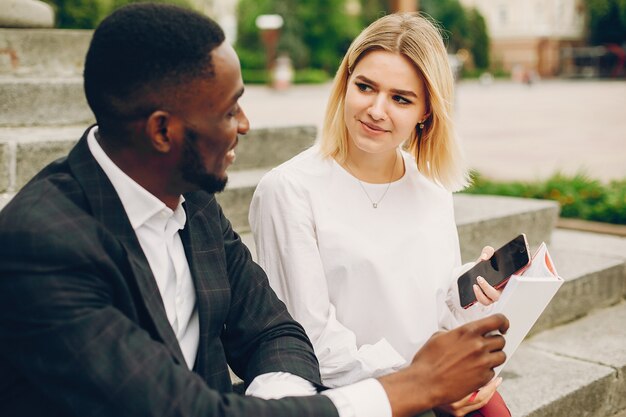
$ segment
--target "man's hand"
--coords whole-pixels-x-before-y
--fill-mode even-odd
[[[509,326],[508,320],[500,313],[464,325],[448,332],[441,332],[433,335],[415,356],[410,366],[400,371],[383,377],[379,379],[385,390],[389,399],[394,417],[411,416],[435,407],[456,402],[488,383],[494,376],[493,369],[503,363],[507,356],[502,352],[505,342],[501,335],[490,333],[496,331],[504,334]]]
[[[453,403],[447,405],[439,406],[438,410],[444,411],[448,415],[456,417],[465,416],[471,412],[479,409],[486,405],[492,397],[498,386],[502,383],[502,378],[498,377],[490,381],[489,383],[478,390]]]

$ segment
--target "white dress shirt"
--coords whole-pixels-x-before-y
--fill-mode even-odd
[[[180,236],[178,232],[185,227],[186,215],[182,205],[184,199],[181,195],[178,207],[173,211],[161,201],[138,184],[125,173],[108,157],[95,138],[96,127],[89,132],[88,143],[90,151],[115,188],[150,266],[160,292],[168,320],[179,342],[185,360],[190,370],[194,366],[199,340],[199,325],[194,285]]]
[[[186,215],[182,205],[185,199],[181,196],[178,206],[173,212],[161,201],[142,187],[115,165],[101,147],[96,138],[97,126],[89,132],[87,140],[90,151],[111,182],[120,199],[153,273],[163,301],[169,322],[176,335],[188,367],[192,369],[196,358],[199,341],[199,326],[194,285],[180,236],[178,232],[184,228],[186,221]],[[324,391],[337,408],[340,417],[391,417],[391,410],[385,391],[377,380],[369,380],[354,386]],[[283,372],[274,372],[257,376],[250,385],[245,394],[268,399],[289,396],[315,395],[316,390],[311,383],[298,376]]]

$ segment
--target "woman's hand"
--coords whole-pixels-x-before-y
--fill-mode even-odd
[[[485,305],[489,305],[498,300],[500,296],[501,291],[496,289],[487,282],[484,278],[479,276],[477,279],[478,284],[473,284],[473,290],[477,299],[481,304]],[[491,258],[495,251],[493,247],[489,246],[485,246],[476,262],[485,261]]]
[[[454,403],[438,407],[436,411],[440,411],[442,411],[448,415],[455,416],[455,417],[462,416],[479,409],[486,405],[489,401],[502,381],[501,376],[492,380],[486,385],[475,392]],[[437,415],[443,415],[438,412]]]

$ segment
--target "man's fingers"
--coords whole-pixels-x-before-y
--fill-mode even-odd
[[[509,327],[509,321],[504,315],[500,314],[495,314],[486,317],[466,324],[462,327],[465,327],[469,330],[478,334],[484,335],[491,332],[496,331],[496,330],[503,334],[505,334]]]

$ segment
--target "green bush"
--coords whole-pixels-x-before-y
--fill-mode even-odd
[[[244,84],[267,84],[269,80],[268,74],[266,69],[248,69],[242,66],[242,77]]]
[[[81,29],[93,29],[108,15],[114,10],[122,6],[127,4],[145,1],[151,1],[159,3],[166,3],[178,5],[184,7],[191,8],[191,3],[187,0],[44,0],[55,9],[56,19],[56,27],[62,28]]]
[[[294,83],[299,84],[316,84],[323,83],[327,81],[331,78],[328,72],[324,70],[310,68],[306,69],[296,70],[294,78]]]
[[[323,83],[329,80],[330,76],[326,71],[317,69],[312,69],[308,69],[296,70],[294,76],[293,84],[314,84]],[[242,77],[245,84],[268,84],[268,75],[266,69],[250,69],[243,67],[242,70]]]
[[[604,184],[581,173],[572,176],[568,176],[558,173],[543,182],[498,182],[489,180],[476,172],[472,173],[473,185],[463,192],[473,194],[483,194],[513,196],[529,198],[548,199],[556,201],[561,205],[561,217],[566,217],[620,224],[626,224],[626,180],[614,181]]]

